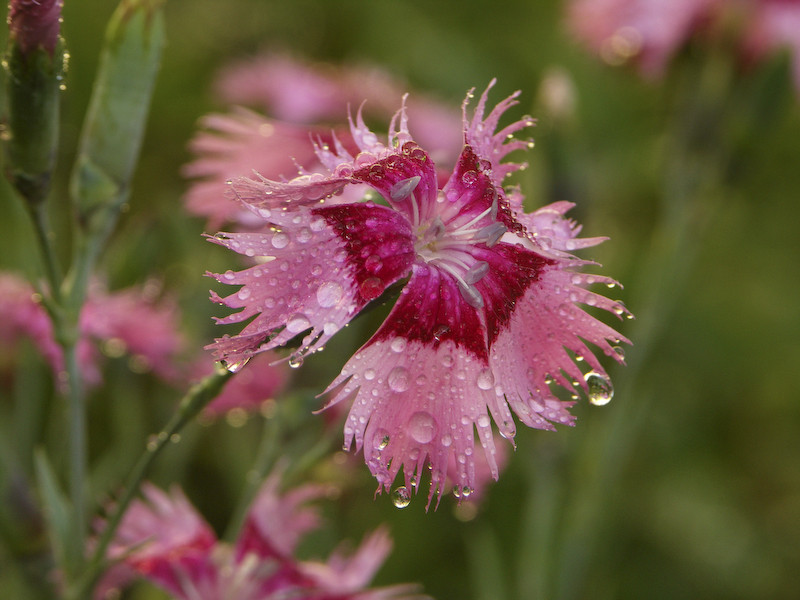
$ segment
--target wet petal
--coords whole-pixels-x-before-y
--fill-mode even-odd
[[[413,259],[413,243],[408,224],[402,216],[387,208],[371,204],[353,204],[317,208],[290,213],[279,212],[281,227],[262,233],[218,234],[212,241],[257,260],[258,264],[240,272],[231,271],[213,276],[220,282],[243,287],[223,299],[213,293],[214,300],[241,311],[219,319],[219,323],[241,322],[255,317],[237,336],[219,338],[212,346],[217,357],[233,364],[257,352],[274,348],[307,331],[298,351],[300,355],[315,351],[351,320],[367,303],[381,295],[386,288],[408,273]]]

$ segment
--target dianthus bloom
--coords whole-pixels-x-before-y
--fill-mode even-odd
[[[630,60],[634,62],[646,77],[661,77],[673,56],[695,35],[719,25],[731,29],[739,43],[742,56],[747,62],[758,61],[776,50],[785,49],[790,52],[795,87],[800,91],[800,3],[796,0],[575,0],[569,5],[568,23],[575,35],[610,64],[621,64]]]
[[[428,154],[409,136],[404,108],[391,122],[387,145],[380,142],[359,116],[350,128],[361,153],[353,157],[340,146],[315,148],[329,174],[303,175],[287,182],[239,178],[231,184],[237,199],[272,226],[267,232],[218,234],[211,240],[248,257],[261,257],[250,269],[214,275],[220,282],[242,287],[224,299],[212,293],[213,299],[239,311],[219,320],[222,324],[251,320],[239,335],[221,337],[212,346],[217,357],[233,367],[258,352],[275,348],[302,334],[294,360],[319,349],[362,310],[396,283],[405,282],[397,302],[379,330],[347,363],[328,389],[331,404],[353,400],[344,430],[346,448],[363,449],[366,462],[382,488],[388,490],[402,468],[406,485],[415,488],[429,466],[431,483],[428,500],[441,493],[449,475],[460,497],[476,488],[474,437],[476,429],[493,477],[499,477],[491,420],[507,440],[516,435],[512,411],[528,426],[553,430],[553,423],[573,424],[568,402],[560,401],[549,387],[553,382],[574,392],[574,385],[589,390],[584,375],[573,360],[585,361],[599,380],[606,381],[605,371],[584,342],[590,342],[612,358],[622,360],[613,345],[626,339],[578,307],[578,302],[624,315],[625,307],[585,288],[594,283],[616,284],[609,278],[578,273],[576,269],[590,262],[573,257],[568,251],[598,244],[603,238],[576,239],[580,227],[562,216],[572,205],[561,201],[526,215],[519,190],[504,190],[503,179],[522,165],[501,162],[509,152],[527,147],[528,143],[512,136],[533,123],[528,117],[498,130],[498,122],[518,94],[505,99],[486,115],[487,87],[470,118],[466,112],[471,93],[463,103],[464,146],[454,171],[441,190],[437,186],[436,169]],[[384,201],[343,202],[337,194],[354,184],[369,184]],[[455,472],[448,468],[449,456],[455,456]]]
[[[60,31],[61,15],[63,0],[11,0],[9,4],[8,23],[11,36],[19,45],[23,55],[27,55],[37,47],[42,47],[52,56]]]
[[[262,600],[290,598],[313,600],[380,600],[422,598],[415,593],[416,586],[400,585],[370,590],[366,587],[391,550],[391,541],[385,529],[379,529],[368,536],[350,557],[336,550],[326,562],[300,561],[292,555],[303,535],[319,526],[318,513],[306,503],[325,495],[327,489],[318,485],[306,485],[282,494],[278,491],[279,477],[276,473],[266,481],[249,512],[237,541],[232,547],[217,540],[215,533],[177,487],[167,493],[151,485],[144,486],[145,501],[135,501],[126,513],[108,552],[109,559],[122,559],[106,573],[98,588],[96,599],[108,597],[134,578],[142,577],[161,587],[177,600]]]

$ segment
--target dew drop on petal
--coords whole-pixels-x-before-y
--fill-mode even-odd
[[[430,413],[423,411],[419,411],[412,414],[408,422],[408,433],[415,441],[421,444],[425,444],[429,442],[435,437],[437,428],[435,419]]]
[[[377,277],[371,277],[366,279],[360,284],[359,289],[360,295],[366,300],[372,300],[380,296],[384,290],[383,282]]]
[[[231,373],[236,373],[240,371],[249,361],[251,357],[247,357],[238,361],[231,362],[224,360],[220,361],[223,367]]]
[[[365,370],[363,374],[364,378],[364,379],[369,381],[374,379],[376,375],[376,373],[374,369],[370,368]]]
[[[396,353],[400,353],[404,351],[406,347],[407,343],[405,339],[401,337],[398,337],[393,339],[390,345],[392,351]]]
[[[303,356],[299,354],[295,354],[290,357],[288,361],[289,368],[295,369],[300,368],[303,364],[304,360]]]
[[[288,245],[290,240],[288,235],[282,232],[276,232],[272,237],[271,242],[272,246],[278,249],[284,248]]]
[[[478,417],[476,423],[479,427],[484,428],[488,427],[490,424],[490,419],[488,415],[484,414],[483,414]]]
[[[382,450],[386,448],[390,441],[390,437],[389,432],[384,429],[378,429],[375,433],[373,438],[373,442],[374,448],[378,450]]]
[[[392,502],[396,508],[401,509],[405,508],[410,505],[411,498],[411,494],[408,489],[404,486],[400,486],[393,491],[391,495]]]
[[[306,316],[300,313],[298,313],[290,316],[286,324],[286,328],[289,332],[294,333],[299,333],[307,329],[311,326],[310,322]]]
[[[403,392],[407,390],[409,386],[409,374],[407,369],[401,366],[397,366],[391,370],[387,378],[387,382],[390,389],[395,392]]]
[[[333,307],[342,299],[344,292],[343,287],[338,282],[326,282],[319,286],[316,293],[318,302],[320,307],[327,308]]]
[[[588,387],[588,397],[591,404],[598,406],[602,406],[608,404],[613,397],[614,391],[612,383],[608,377],[595,371],[589,371],[584,377]]]
[[[492,388],[494,385],[494,377],[491,370],[487,368],[482,370],[479,374],[477,378],[477,385],[480,389],[485,390],[493,389]]]

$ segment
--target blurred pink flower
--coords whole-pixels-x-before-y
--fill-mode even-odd
[[[114,356],[130,355],[137,369],[153,372],[167,381],[174,381],[180,376],[175,361],[182,342],[177,329],[179,314],[177,305],[169,299],[156,300],[157,285],[108,293],[101,284],[92,283],[80,319],[81,338],[78,343],[78,352],[84,377],[89,384],[98,385],[102,379],[99,367],[99,357],[95,343],[99,343],[105,353]],[[56,343],[51,321],[32,286],[17,276],[9,273],[0,273],[0,310],[4,316],[0,329],[0,339],[5,347],[13,347],[23,335],[29,337],[46,360],[50,363],[57,378],[64,370],[64,360],[60,346]]]
[[[610,64],[621,64],[630,60],[635,62],[645,76],[654,77],[661,76],[671,58],[708,16],[712,7],[721,0],[572,0],[568,10],[568,25],[578,38]]]
[[[292,556],[302,535],[319,526],[318,511],[306,504],[326,494],[324,486],[306,485],[283,494],[279,493],[280,473],[274,473],[265,482],[250,510],[239,538],[232,548],[217,540],[212,530],[176,487],[168,494],[150,485],[144,487],[144,501],[135,501],[125,515],[108,552],[109,559],[121,560],[106,572],[95,597],[104,598],[137,577],[146,578],[180,600],[220,600],[226,598],[241,600],[261,600],[289,598],[302,598],[308,600],[382,600],[419,598],[413,585],[401,585],[371,590],[364,590],[390,552],[391,542],[385,530],[381,528],[368,536],[352,556],[346,556],[337,550],[325,563],[301,561]]]
[[[190,143],[190,149],[196,158],[184,167],[183,175],[193,180],[186,195],[186,207],[193,214],[207,217],[209,229],[217,229],[222,223],[234,223],[238,228],[251,229],[262,222],[243,207],[226,199],[227,181],[235,177],[255,172],[270,179],[285,180],[298,175],[325,171],[308,140],[332,146],[339,142],[349,151],[358,151],[343,120],[349,106],[364,104],[364,110],[386,119],[394,112],[396,100],[402,93],[400,84],[378,69],[349,68],[306,64],[283,55],[265,55],[228,68],[222,73],[216,86],[219,96],[227,103],[242,103],[257,107],[269,114],[270,118],[244,108],[234,108],[229,113],[208,115],[201,120],[201,129]],[[409,111],[420,125],[420,132],[436,160],[452,163],[456,158],[461,142],[458,132],[458,114],[454,107],[430,100],[424,99],[410,103]],[[365,186],[352,186],[344,192],[343,200],[357,200],[366,190]],[[319,125],[330,120],[339,124],[332,132],[330,125]]]
[[[7,19],[11,37],[19,44],[22,54],[26,55],[36,48],[41,47],[52,55],[60,33],[61,15],[63,0],[10,0]]]
[[[782,49],[788,50],[790,54],[792,75],[796,90],[800,94],[800,0],[754,0],[750,3],[750,12],[745,20],[747,24],[744,45],[745,53],[754,61],[762,60],[766,55]]]
[[[672,58],[687,41],[700,30],[719,25],[732,30],[739,38],[744,57],[749,62],[759,61],[771,53],[783,48],[791,52],[792,74],[796,88],[800,91],[800,0],[573,0],[568,9],[568,24],[577,38],[612,65],[633,61],[647,77],[660,77]]]
[[[512,411],[529,427],[552,429],[554,423],[573,424],[568,402],[560,401],[549,387],[552,382],[574,392],[574,384],[590,389],[566,347],[605,381],[605,371],[583,340],[621,361],[611,344],[627,340],[577,306],[579,302],[621,315],[627,312],[621,304],[586,289],[594,283],[616,284],[609,278],[575,272],[591,262],[576,258],[569,252],[600,243],[602,238],[578,239],[579,227],[563,215],[572,205],[563,201],[526,215],[519,190],[503,188],[504,178],[522,165],[501,162],[509,152],[527,147],[527,141],[513,139],[513,134],[533,124],[528,117],[497,130],[500,117],[516,102],[514,94],[486,114],[488,87],[470,117],[464,102],[464,147],[450,180],[439,190],[436,169],[428,154],[411,138],[403,108],[392,121],[386,146],[366,127],[359,113],[351,133],[361,151],[355,158],[342,147],[317,146],[317,155],[329,173],[299,177],[287,182],[240,178],[232,184],[238,199],[264,220],[264,232],[219,234],[210,240],[245,256],[264,258],[246,270],[215,275],[219,282],[242,287],[223,299],[214,293],[212,299],[240,311],[218,320],[221,324],[248,321],[241,334],[219,338],[212,346],[217,357],[231,365],[302,336],[296,359],[316,351],[388,287],[407,279],[399,299],[380,329],[348,362],[326,391],[332,395],[329,405],[353,400],[345,430],[345,447],[362,450],[380,489],[388,490],[402,468],[406,487],[414,485],[430,466],[431,482],[428,500],[441,493],[449,474],[458,490],[477,488],[473,436],[476,428],[493,478],[499,477],[491,418],[505,439],[516,434]],[[366,183],[383,196],[386,203],[327,201],[350,185]],[[456,456],[456,472],[447,473],[451,454]]]

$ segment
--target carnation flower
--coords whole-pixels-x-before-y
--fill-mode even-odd
[[[494,479],[499,476],[491,421],[509,441],[515,436],[514,412],[524,425],[552,430],[554,423],[573,424],[568,408],[573,402],[558,399],[551,383],[575,393],[575,385],[587,392],[608,385],[605,371],[585,341],[621,363],[614,346],[627,339],[577,306],[582,304],[624,315],[625,306],[587,289],[591,284],[617,285],[610,278],[576,272],[591,262],[576,258],[569,252],[599,243],[603,238],[578,239],[580,227],[563,216],[571,205],[562,201],[526,215],[519,189],[504,190],[503,179],[522,165],[500,162],[511,152],[529,146],[512,135],[534,124],[528,117],[497,130],[501,115],[516,102],[516,93],[485,114],[488,90],[481,97],[470,118],[464,100],[464,147],[450,179],[438,190],[436,168],[428,154],[410,137],[404,107],[393,119],[386,145],[366,127],[359,113],[350,128],[360,153],[354,157],[340,144],[316,146],[316,153],[329,174],[304,175],[287,182],[241,178],[231,184],[236,197],[271,228],[262,232],[218,234],[210,240],[257,261],[245,270],[214,275],[219,282],[242,287],[224,298],[212,292],[212,299],[238,311],[217,321],[223,323],[249,322],[239,334],[221,337],[209,347],[234,370],[253,355],[299,339],[294,362],[319,349],[364,308],[396,284],[404,283],[396,304],[378,331],[358,350],[327,389],[331,404],[353,401],[344,429],[345,448],[363,449],[366,462],[382,489],[388,490],[402,469],[405,486],[416,488],[420,477],[430,469],[429,501],[442,492],[449,474],[460,496],[476,487],[474,448],[476,431]],[[344,202],[337,196],[351,185],[367,184],[380,194],[383,201]],[[448,473],[449,456],[455,456],[457,471]],[[585,376],[573,358],[593,370]]]
[[[711,9],[720,0],[574,0],[569,7],[568,18],[569,26],[578,38],[610,64],[621,64],[630,60],[634,61],[645,76],[654,77],[660,76],[671,58],[689,38],[708,15]]]
[[[400,95],[400,84],[380,69],[307,64],[284,55],[266,54],[225,68],[216,82],[217,95],[226,103],[251,105],[270,117],[237,106],[226,113],[208,115],[200,121],[201,129],[190,143],[190,149],[196,158],[184,167],[183,174],[193,180],[186,194],[186,207],[190,213],[208,218],[208,229],[217,229],[224,223],[234,223],[238,229],[253,229],[264,222],[242,207],[223,198],[226,184],[231,178],[254,172],[271,179],[282,180],[296,175],[300,164],[306,173],[323,172],[325,167],[317,161],[310,138],[332,146],[335,137],[351,152],[359,151],[343,119],[348,106],[368,101],[366,105],[376,117],[387,120],[396,109],[396,100]],[[459,152],[458,115],[455,108],[423,97],[409,108],[428,149],[437,160],[452,163]],[[363,187],[349,186],[342,199],[357,200],[365,193]],[[331,127],[319,123],[332,121],[343,123],[331,132]]]
[[[290,598],[313,600],[394,600],[421,598],[413,585],[400,585],[374,589],[365,589],[391,550],[391,540],[383,528],[367,536],[352,556],[336,550],[327,561],[300,561],[293,554],[302,535],[320,526],[317,510],[307,504],[327,493],[324,486],[308,484],[283,494],[279,492],[280,473],[275,473],[267,479],[250,509],[243,528],[233,547],[218,541],[213,531],[177,487],[167,493],[147,483],[143,488],[144,500],[134,502],[125,514],[108,552],[108,558],[119,561],[106,572],[98,587],[95,598],[105,598],[137,577],[143,577],[165,590],[178,600],[262,600]]]

